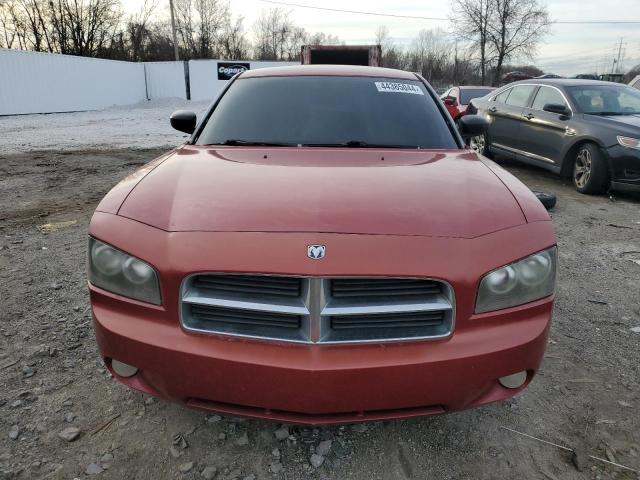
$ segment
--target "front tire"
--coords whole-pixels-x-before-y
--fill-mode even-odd
[[[578,192],[585,194],[595,194],[604,192],[608,189],[610,181],[607,162],[599,148],[594,143],[588,143],[580,146],[577,151],[574,161],[573,174],[573,182]]]
[[[482,155],[488,158],[492,158],[489,148],[489,141],[488,136],[485,132],[483,135],[475,136],[469,138],[469,148],[477,153]]]

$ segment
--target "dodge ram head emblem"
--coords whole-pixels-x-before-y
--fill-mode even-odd
[[[317,260],[324,258],[326,249],[325,245],[308,245],[308,257],[312,259]]]

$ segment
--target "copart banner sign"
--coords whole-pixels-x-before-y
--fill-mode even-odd
[[[221,62],[217,62],[218,70],[218,80],[228,80],[238,73],[240,73],[250,69],[250,63],[239,63]]]

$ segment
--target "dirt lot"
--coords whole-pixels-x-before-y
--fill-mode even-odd
[[[279,441],[274,434],[281,426],[269,422],[220,417],[145,397],[112,381],[100,362],[93,337],[84,272],[87,224],[99,199],[119,179],[160,152],[156,151],[103,151],[66,153],[44,152],[0,156],[0,478],[83,478],[91,474],[106,479],[210,478],[215,467],[217,479],[407,479],[492,479],[497,478],[572,479],[593,478],[637,479],[639,474],[583,457],[589,454],[640,469],[640,199],[631,197],[589,197],[580,195],[557,178],[537,170],[511,165],[507,167],[532,187],[558,193],[559,200],[553,215],[559,241],[560,263],[558,297],[548,351],[539,376],[524,393],[512,401],[446,416],[345,427],[307,428],[289,426],[289,437]],[[503,426],[578,450],[580,461],[572,462],[571,453],[506,430]],[[317,468],[310,465],[310,456],[323,440],[324,462]],[[71,427],[79,428],[79,437],[69,442],[58,435]]]

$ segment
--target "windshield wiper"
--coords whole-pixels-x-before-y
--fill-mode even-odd
[[[224,146],[264,146],[283,147],[298,146],[297,144],[278,142],[254,141],[245,140],[237,139],[228,139],[223,142],[205,144],[205,146],[223,145]]]
[[[279,142],[253,141],[237,139],[228,139],[223,142],[205,144],[205,146],[214,146],[218,145],[225,146],[257,146],[280,147],[331,147],[364,148],[387,148],[410,149],[419,149],[420,147],[413,145],[385,144],[378,144],[363,142],[365,141],[354,140],[341,143],[329,143],[303,144]]]
[[[337,147],[360,148],[388,148],[411,149],[419,149],[419,146],[411,145],[389,144],[380,144],[370,143],[358,140],[351,140],[346,142],[340,143],[327,143],[309,144],[305,144],[302,146],[311,147]]]

